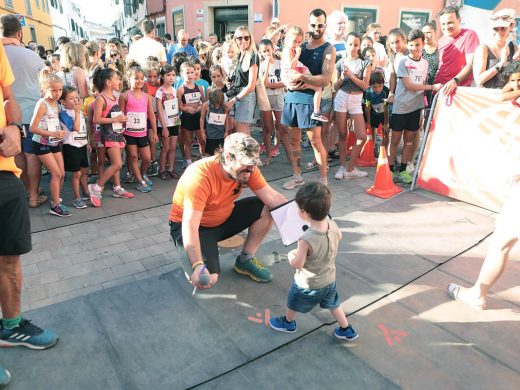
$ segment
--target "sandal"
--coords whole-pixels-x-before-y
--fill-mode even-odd
[[[267,166],[270,165],[271,161],[271,158],[266,159],[263,163],[263,166]]]
[[[454,300],[465,304],[476,310],[485,310],[486,308],[486,303],[485,301],[480,304],[476,304],[462,299],[458,296],[461,286],[457,284],[453,283],[450,283],[447,288],[447,292],[450,297]]]
[[[30,199],[28,200],[28,204],[29,208],[36,208],[47,202],[48,198],[47,196],[43,195],[39,195],[37,199]]]

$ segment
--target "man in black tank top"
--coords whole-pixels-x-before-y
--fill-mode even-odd
[[[291,162],[294,174],[292,179],[283,185],[283,189],[291,189],[304,184],[301,174],[301,129],[305,129],[315,153],[316,159],[320,167],[320,180],[323,184],[327,185],[327,153],[321,139],[321,122],[310,119],[313,112],[313,91],[305,86],[309,85],[325,87],[330,83],[334,69],[336,53],[335,48],[325,41],[326,13],[320,9],[315,9],[310,13],[308,27],[311,39],[303,45],[300,60],[310,70],[311,75],[289,73],[288,77],[282,81],[288,86],[289,90],[286,96],[281,122],[289,128],[291,148]]]

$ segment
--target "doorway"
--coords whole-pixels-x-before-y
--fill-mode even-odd
[[[222,7],[214,8],[214,31],[217,35],[220,43],[225,41],[225,35],[229,32],[234,32],[236,28],[243,25],[248,26],[248,6],[238,6],[236,7]]]

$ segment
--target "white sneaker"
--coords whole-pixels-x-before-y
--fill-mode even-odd
[[[293,178],[287,182],[283,184],[283,188],[287,190],[290,190],[296,188],[294,187],[300,186],[304,184],[304,182],[302,178],[298,178],[298,179],[293,176]]]
[[[345,177],[346,168],[344,166],[340,166],[334,177],[337,180],[343,180]]]
[[[357,169],[358,168],[354,168],[351,172],[349,172],[345,170],[344,177],[346,179],[352,179],[365,177],[369,174],[368,173]]]

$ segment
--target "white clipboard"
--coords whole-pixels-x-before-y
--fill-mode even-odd
[[[294,199],[269,211],[280,234],[282,241],[285,246],[289,246],[298,241],[303,234],[309,227],[309,223],[303,220],[299,215],[298,210],[298,206]]]

